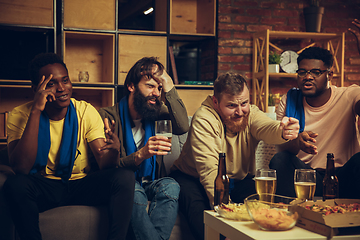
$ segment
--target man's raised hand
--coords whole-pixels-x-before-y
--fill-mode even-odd
[[[317,148],[314,144],[311,144],[316,142],[315,138],[319,135],[318,134],[311,131],[305,131],[299,134],[299,144],[300,150],[301,150],[309,154],[313,154],[314,155],[318,153]]]
[[[48,78],[45,79],[45,76],[42,76],[42,77],[38,85],[37,85],[34,99],[32,108],[35,110],[43,111],[45,108],[46,104],[48,101],[51,102],[56,100],[55,93],[54,93],[52,88],[46,89],[46,87],[50,80],[51,80],[53,76],[51,73]]]
[[[299,129],[300,129],[299,122],[296,118],[290,117],[284,117],[281,122],[280,125],[280,129],[282,129],[282,137],[287,140],[292,140],[297,138],[298,137]]]

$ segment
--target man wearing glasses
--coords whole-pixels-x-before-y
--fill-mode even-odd
[[[298,138],[278,146],[278,152],[270,162],[270,168],[276,169],[278,178],[277,185],[277,194],[296,197],[293,178],[295,169],[316,169],[316,189],[315,196],[322,196],[323,189],[322,182],[325,174],[327,153],[334,153],[336,173],[339,180],[340,198],[360,198],[360,185],[358,179],[360,172],[360,146],[357,127],[357,118],[360,114],[360,86],[352,85],[348,87],[339,87],[331,86],[331,80],[334,75],[332,69],[334,59],[332,54],[327,50],[319,47],[311,47],[304,50],[299,56],[297,60],[298,65],[297,78],[298,89],[292,89],[283,96],[277,110],[277,118],[281,119],[285,116],[299,118],[300,130]]]

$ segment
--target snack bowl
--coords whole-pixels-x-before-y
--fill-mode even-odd
[[[237,203],[231,203],[227,204],[221,204],[217,206],[214,206],[214,209],[221,217],[233,220],[240,221],[252,221],[252,220],[249,215],[247,210],[245,204]]]
[[[253,194],[248,197],[244,200],[248,213],[251,218],[261,229],[266,230],[286,230],[290,229],[294,227],[298,219],[298,214],[295,210],[296,206],[304,202],[304,200],[272,194]]]

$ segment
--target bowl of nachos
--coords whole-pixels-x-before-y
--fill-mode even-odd
[[[249,214],[251,218],[260,228],[264,230],[276,230],[274,231],[288,230],[294,227],[298,219],[299,215],[295,210],[294,212],[294,207],[304,202],[304,200],[300,200],[295,198],[282,196],[273,194],[253,194],[245,199],[245,205]],[[262,199],[267,199],[266,201]]]

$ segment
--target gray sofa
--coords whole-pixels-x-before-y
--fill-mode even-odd
[[[106,239],[108,230],[108,220],[105,206],[98,207],[80,206],[66,206],[52,209],[41,213],[39,221],[41,232],[44,240],[99,240]],[[1,189],[8,175],[14,174],[8,164],[8,159],[6,149],[0,152],[0,240],[15,240],[14,234],[15,232]],[[160,168],[159,172],[161,176],[165,176],[169,174],[169,170],[173,163],[178,157],[185,142],[187,137],[187,133],[180,135],[173,135],[172,142],[172,154],[157,158]],[[170,240],[195,240],[191,233],[185,217],[179,213],[171,235]],[[274,145],[270,145],[260,141],[256,151],[256,164],[257,168],[268,168],[268,164],[271,158],[276,152]],[[191,120],[189,116],[189,125]]]
[[[39,220],[40,229],[42,234],[43,240],[102,240],[107,238],[108,224],[107,212],[105,206],[96,207],[84,206],[67,206],[63,207],[59,207],[40,213]],[[4,148],[0,153],[0,240],[12,240],[17,239],[15,235],[15,230],[9,214],[8,209],[3,197],[2,187],[7,177],[14,173],[8,165],[7,151]],[[160,173],[163,177],[167,175],[174,160],[179,156],[182,146],[186,142],[187,133],[181,136],[173,135],[172,142],[172,154],[157,159],[161,168]],[[170,240],[195,240],[192,236],[183,215],[179,214],[171,235]]]

